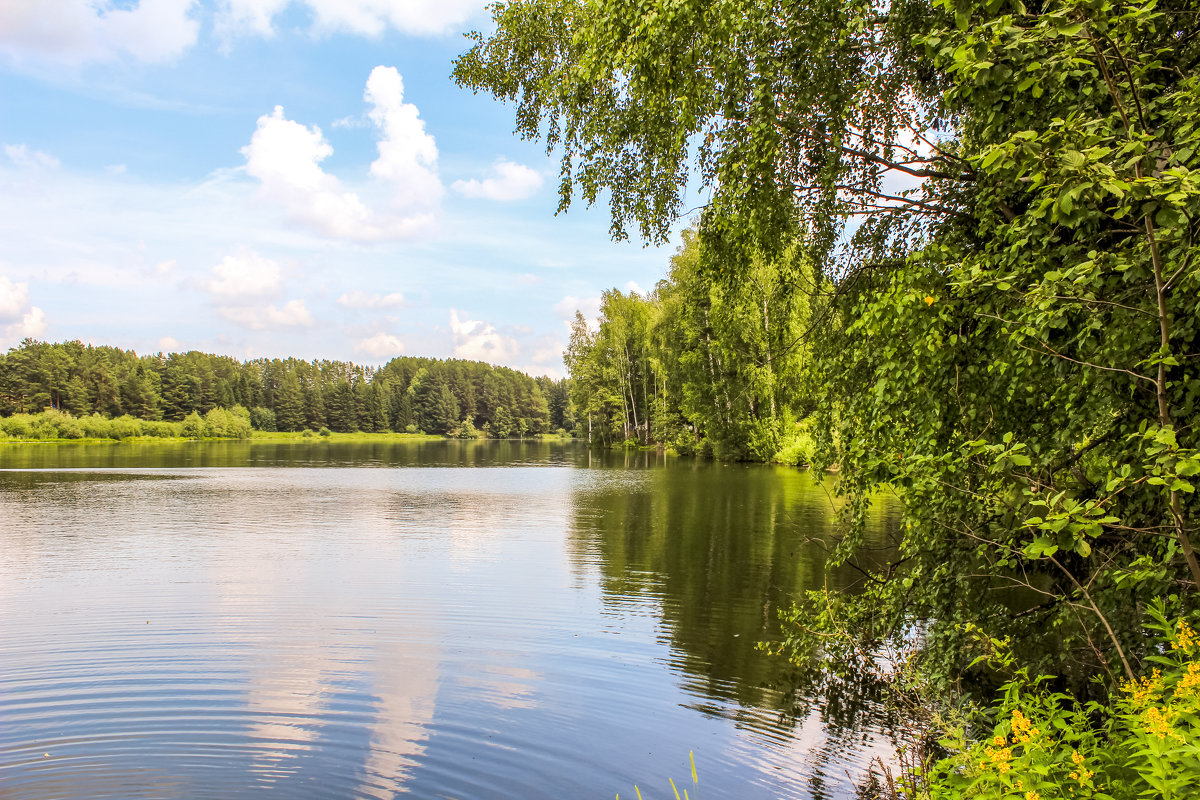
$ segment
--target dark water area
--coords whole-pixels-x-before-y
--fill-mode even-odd
[[[330,443],[219,442],[160,445],[0,445],[0,794],[5,800],[63,798],[313,797],[546,798],[632,796],[635,783],[646,799],[672,797],[669,776],[696,798],[848,798],[867,761],[890,748],[879,711],[866,701],[845,714],[790,677],[791,669],[754,646],[778,635],[777,609],[805,589],[825,584],[824,555],[832,537],[830,483],[803,471],[759,465],[722,465],[640,453],[594,454],[572,443],[512,442]],[[881,541],[896,512],[881,503],[869,533]],[[688,752],[693,750],[701,785],[690,787]],[[848,587],[855,576],[835,572],[830,584]]]

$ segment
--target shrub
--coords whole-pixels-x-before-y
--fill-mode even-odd
[[[791,430],[781,439],[779,450],[775,454],[772,460],[777,463],[794,466],[809,464],[816,447],[815,438],[812,433],[811,423],[807,420],[794,423]]]
[[[182,423],[182,436],[189,438],[198,439],[204,437],[206,430],[205,421],[197,412],[193,411],[186,416]]]
[[[91,438],[109,438],[110,427],[109,421],[97,413],[80,418],[80,423],[84,430],[86,437]]]
[[[332,434],[331,428],[322,426],[318,432],[321,437],[330,437]]]
[[[0,426],[6,434],[15,439],[27,439],[32,437],[32,416],[25,414],[16,414],[6,419],[0,421]]]
[[[141,435],[142,431],[141,425],[141,421],[129,415],[125,415],[109,420],[109,431],[108,438],[111,438],[120,440]]]

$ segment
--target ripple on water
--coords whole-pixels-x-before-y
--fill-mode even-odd
[[[751,653],[766,595],[734,596],[752,577],[772,592],[764,565],[736,566],[721,520],[747,503],[784,503],[776,472],[737,470],[724,508],[717,483],[705,483],[709,511],[682,497],[678,508],[652,465],[564,468],[575,456],[538,467],[452,466],[359,469],[323,462],[324,468],[187,468],[0,473],[0,796],[7,800],[115,797],[388,797],[523,798],[609,795],[688,776],[687,751],[695,750],[705,795],[745,798],[848,796],[842,770],[873,748],[835,737],[819,715],[788,720]],[[736,558],[774,559],[767,545]],[[780,527],[764,532],[775,541],[792,534]],[[688,536],[702,536],[698,556]]]

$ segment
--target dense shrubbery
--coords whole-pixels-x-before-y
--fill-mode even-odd
[[[232,410],[213,408],[203,417],[194,412],[180,422],[140,419],[127,415],[109,418],[94,414],[83,417],[75,417],[63,411],[50,409],[37,414],[17,414],[7,417],[0,417],[0,434],[11,440],[50,440],[103,439],[122,440],[137,437],[172,438],[248,438],[251,434],[249,411],[236,405]]]

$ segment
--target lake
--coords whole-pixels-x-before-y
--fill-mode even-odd
[[[870,702],[831,704],[754,645],[778,635],[776,610],[805,589],[824,585],[824,552],[832,537],[830,483],[800,470],[759,465],[725,465],[639,453],[596,454],[570,442],[277,443],[251,442],[0,446],[0,798],[257,798],[591,798],[673,796],[668,777],[695,798],[849,798],[867,760],[890,750],[881,711]],[[882,504],[869,533],[881,539],[897,513]],[[700,786],[691,786],[689,752],[694,751]],[[848,586],[854,575],[835,572],[830,583]]]

